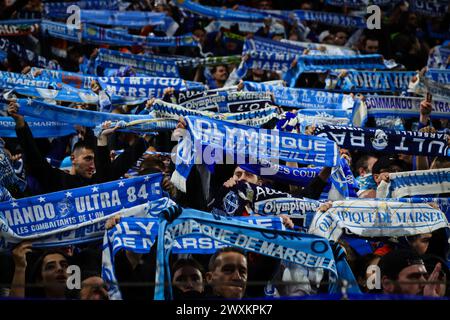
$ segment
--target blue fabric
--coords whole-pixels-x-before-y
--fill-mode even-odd
[[[328,138],[337,143],[340,147],[352,150],[360,150],[368,152],[384,152],[390,154],[402,153],[415,155],[438,156],[450,156],[449,149],[447,142],[446,135],[437,133],[435,134],[411,132],[409,131],[401,131],[344,127],[318,126],[315,131],[315,135]]]
[[[73,126],[63,122],[47,121],[37,118],[33,118],[25,117],[25,120],[32,131],[33,137],[38,138],[46,138],[64,136],[70,135],[76,132]],[[15,122],[12,118],[8,117],[0,117],[0,137],[9,138],[16,138],[15,126]]]
[[[96,60],[96,66],[100,66],[104,68],[118,68],[124,66],[128,66],[132,68],[137,72],[150,76],[179,78],[179,72],[175,62],[141,55],[130,54],[108,49],[100,48]]]
[[[60,239],[53,239],[53,243],[69,241],[76,244],[78,240],[87,240],[80,235],[75,234],[67,235],[63,233],[105,220],[109,216],[113,216],[120,210],[146,204],[150,200],[156,200],[162,196],[162,190],[160,184],[162,177],[161,173],[115,181],[47,194],[0,203],[0,222],[3,230],[2,234],[5,241],[0,243],[0,249],[8,249],[15,243],[28,239],[41,238],[45,236],[60,234]]]

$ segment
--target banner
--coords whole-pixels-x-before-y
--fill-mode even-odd
[[[29,35],[35,33],[39,30],[39,26],[40,20],[33,19],[35,20],[0,20],[0,36],[20,36]]]
[[[383,201],[371,200],[349,200],[347,201],[335,201],[330,209],[325,212],[318,212],[315,216],[308,232],[315,235],[337,242],[345,230],[350,233],[363,237],[395,237],[416,235],[426,233],[430,233],[438,229],[448,227],[448,222],[444,214],[439,210],[433,208],[427,204]]]
[[[450,153],[446,134],[438,133],[430,133],[406,131],[388,130],[348,127],[318,126],[315,130],[315,135],[326,138],[336,142],[338,146],[352,150],[360,150],[368,152],[381,152],[389,154],[405,154],[431,156],[450,156]]]
[[[127,66],[132,68],[137,72],[150,76],[161,77],[169,77],[178,78],[180,77],[178,69],[174,62],[140,55],[118,52],[120,51],[111,50],[100,48],[97,56],[95,60],[95,65],[105,68],[119,68],[123,66]]]
[[[69,231],[105,220],[124,209],[147,203],[150,200],[156,200],[162,196],[162,190],[160,185],[162,174],[154,174],[78,188],[61,191],[28,198],[16,199],[6,202],[0,203],[0,249],[10,248],[14,244],[25,240],[39,238]]]
[[[391,182],[378,185],[377,193],[377,197],[388,198],[388,197],[397,198],[401,198],[407,196],[424,196],[450,193],[450,168],[444,169],[433,169],[413,171],[393,173],[388,174]]]
[[[53,121],[45,121],[41,119],[37,118],[33,118],[25,117],[25,120],[30,128],[34,138],[47,138],[65,136],[77,133],[76,132],[73,126],[66,123]],[[0,137],[5,138],[16,138],[15,125],[16,127],[15,121],[10,117],[0,117]]]

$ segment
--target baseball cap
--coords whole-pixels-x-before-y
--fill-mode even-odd
[[[388,172],[392,172],[397,171],[392,167],[396,166],[400,168],[400,171],[404,171],[407,169],[407,165],[405,161],[396,158],[392,156],[384,156],[379,158],[372,168],[372,173],[374,174],[378,174],[383,170],[387,170]]]
[[[324,30],[326,31],[321,32],[318,38],[319,40],[319,42],[325,41],[323,40],[332,34],[327,30]]]
[[[400,272],[405,268],[414,265],[424,265],[424,262],[420,256],[417,252],[411,249],[401,249],[397,250],[394,250],[390,252],[383,256],[378,264],[380,268],[382,276],[386,276],[390,279],[397,279]]]

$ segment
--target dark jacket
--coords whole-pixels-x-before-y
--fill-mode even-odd
[[[97,183],[101,183],[118,179],[126,173],[129,169],[138,159],[146,149],[145,141],[141,138],[133,145],[126,149],[117,159],[112,162],[110,160],[109,151],[107,146],[97,147],[95,151],[95,161],[96,171],[92,178],[86,178],[76,175],[72,175],[62,170],[52,167],[47,161],[38,148],[28,124],[21,128],[16,128],[16,132],[19,142],[23,149],[25,165],[28,174],[36,178],[42,188],[42,193],[48,193],[68,189],[76,188]]]

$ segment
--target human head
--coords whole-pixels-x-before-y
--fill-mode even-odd
[[[407,166],[405,162],[401,160],[399,160],[389,156],[386,156],[379,158],[375,163],[372,168],[372,172],[374,179],[378,186],[381,182],[381,179],[380,174],[386,172],[392,173],[405,171],[406,166]]]
[[[247,259],[244,253],[238,249],[230,247],[226,247],[218,250],[210,259],[208,268],[209,270],[206,274],[206,279],[208,284],[212,289],[214,295],[229,299],[240,299],[244,296],[246,288],[248,272],[247,265]]]
[[[233,176],[233,178],[237,181],[245,181],[254,184],[259,184],[260,182],[258,176],[254,174],[244,170],[241,167],[237,166],[234,171]]]
[[[94,148],[85,142],[83,141],[78,141],[74,146],[73,151],[70,158],[72,162],[71,174],[80,176],[84,178],[91,178],[95,172],[95,164],[94,160],[95,160]]]
[[[33,283],[38,284],[43,290],[44,296],[50,298],[64,298],[67,285],[67,275],[66,271],[69,264],[69,257],[61,251],[57,250],[48,250],[41,255],[35,263],[31,278]]]
[[[409,249],[393,250],[381,258],[379,265],[381,272],[381,281],[383,292],[388,294],[422,295],[426,279],[427,279],[427,270],[423,261],[416,251]]]
[[[366,54],[375,54],[379,52],[379,40],[375,38],[368,37],[364,39],[363,43],[363,47],[362,51]]]
[[[255,1],[256,3],[256,7],[261,10],[272,10],[273,8],[272,1],[270,0],[261,0],[259,1]]]
[[[347,32],[343,30],[338,30],[340,31],[335,32],[334,43],[335,45],[344,46],[346,43],[348,39],[348,34]]]
[[[374,164],[376,163],[378,159],[374,156],[370,155],[363,155],[356,163],[355,168],[359,176],[364,176],[368,174],[372,173],[372,169]]]
[[[213,76],[214,80],[215,80],[218,82],[223,82],[223,83],[227,80],[228,76],[228,71],[226,66],[224,65],[217,65],[212,68],[211,72]]]
[[[172,268],[173,279],[172,280],[172,284],[184,293],[194,291],[201,294],[204,290],[204,271],[202,266],[195,260],[191,258],[192,259],[180,259],[176,261]]]
[[[408,241],[412,249],[414,249],[418,254],[422,255],[426,253],[427,252],[432,235],[431,233],[424,233],[426,234],[422,234],[408,237]]]
[[[329,44],[334,44],[334,35],[327,30],[321,32],[318,38],[320,43]]]

